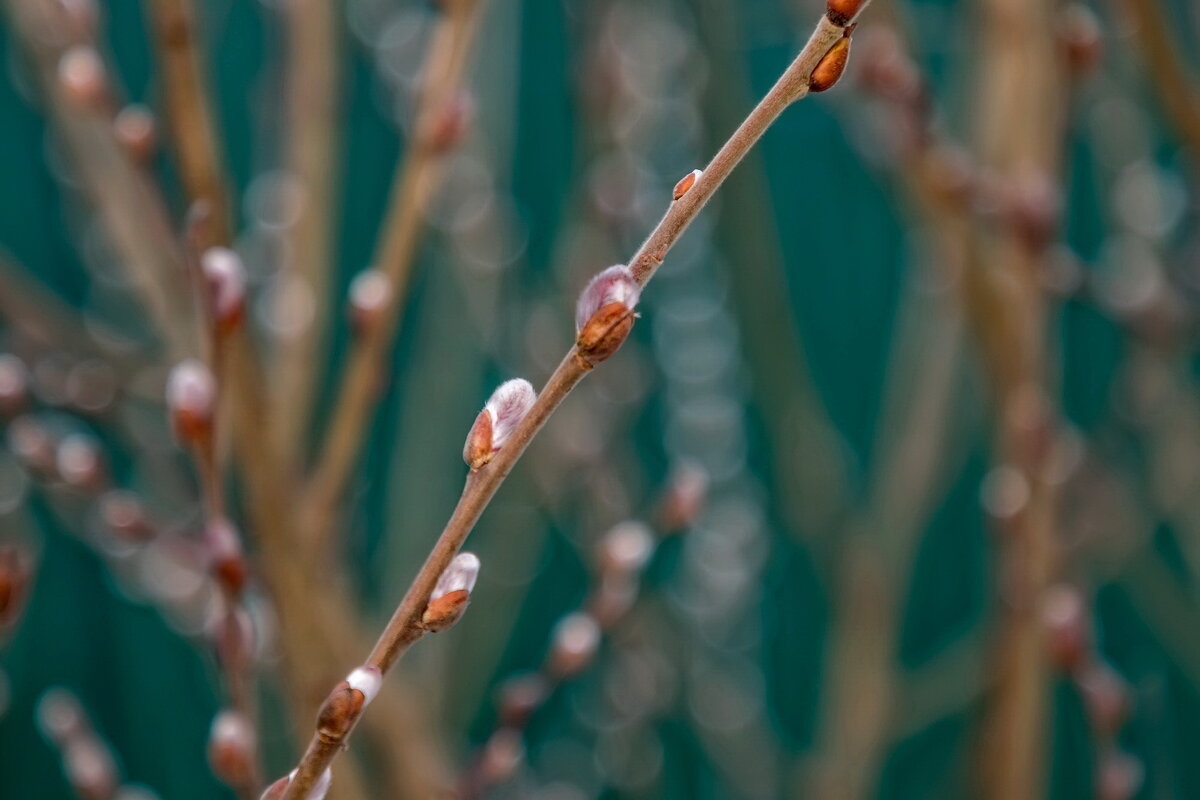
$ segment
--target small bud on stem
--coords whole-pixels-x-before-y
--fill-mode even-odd
[[[523,379],[513,379],[499,386],[486,403],[469,432],[464,447],[464,459],[472,470],[478,470],[489,462],[500,450],[532,406],[536,398],[536,393],[531,384]]]
[[[422,617],[422,625],[431,632],[440,632],[448,629],[459,621],[470,602],[470,593],[476,582],[480,566],[479,560],[473,553],[459,553],[442,574],[437,583]]]
[[[200,260],[201,268],[208,293],[208,307],[216,332],[221,336],[235,329],[244,317],[246,293],[246,280],[245,267],[239,254],[234,250],[224,247],[212,247],[203,253]]]
[[[842,76],[849,58],[851,40],[850,36],[843,36],[829,51],[814,68],[809,81],[809,90],[814,93],[824,92],[833,87]]]
[[[138,104],[130,104],[121,109],[113,120],[114,133],[117,139],[136,161],[144,164],[153,160],[157,147],[157,127],[154,115],[146,106]]]
[[[628,336],[635,318],[634,310],[640,297],[640,288],[626,265],[615,265],[596,275],[583,290],[577,303],[576,318],[578,356],[584,365],[590,368],[612,356],[621,346]]]
[[[367,269],[356,275],[349,285],[348,296],[351,326],[356,335],[364,335],[377,326],[390,302],[393,293],[391,279],[382,271],[375,269]]]
[[[89,45],[80,44],[72,47],[63,53],[58,63],[58,79],[63,92],[69,101],[78,105],[94,108],[101,108],[105,103],[109,95],[109,86],[107,72],[103,63],[95,48]]]
[[[694,185],[704,172],[700,169],[696,169],[682,178],[675,186],[673,192],[673,200],[677,201],[683,197]]]
[[[174,366],[168,378],[166,390],[166,401],[177,437],[184,443],[205,447],[211,439],[217,395],[216,380],[206,365],[196,359],[187,359]]]
[[[243,713],[226,709],[217,714],[211,726],[208,745],[208,757],[210,766],[216,776],[223,782],[232,787],[248,786],[254,782],[257,744],[253,726]]]

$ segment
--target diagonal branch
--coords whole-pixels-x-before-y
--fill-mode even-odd
[[[413,643],[427,633],[421,621],[436,584],[502,483],[543,425],[592,367],[576,344],[568,352],[526,414],[491,461],[472,471],[453,514],[376,644],[364,667],[386,673]],[[843,38],[854,14],[839,18],[840,25],[823,15],[807,44],[773,87],[727,141],[692,186],[675,201],[628,265],[637,283],[643,286],[650,280],[667,253],[751,147],[790,104],[808,94],[811,76],[826,54]],[[287,800],[299,800],[307,794],[344,747],[362,711],[361,706],[339,724],[336,736],[322,730],[314,735],[283,796]],[[866,3],[855,3],[855,14]],[[831,6],[845,4],[831,0]],[[604,313],[603,307],[592,321]]]

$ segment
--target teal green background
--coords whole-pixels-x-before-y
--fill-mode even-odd
[[[717,250],[704,259],[735,287],[730,300],[744,326],[751,315],[782,339],[798,337],[819,399],[843,442],[852,500],[861,499],[870,470],[899,305],[921,250],[906,227],[902,195],[886,171],[863,157],[847,132],[853,88],[791,108],[763,139],[756,157],[711,211]],[[51,685],[74,689],[118,754],[124,774],[170,800],[225,796],[204,762],[204,740],[217,703],[215,668],[208,657],[169,629],[154,610],[124,598],[93,552],[49,513],[35,492],[28,512],[43,545],[35,589],[22,625],[0,656],[13,696],[0,721],[0,797],[67,798],[56,757],[32,724],[36,699]],[[363,601],[381,620],[428,542],[414,534],[434,527],[452,504],[461,476],[458,438],[490,386],[522,365],[522,332],[512,318],[485,340],[457,323],[463,290],[443,267],[447,251],[435,235],[425,248],[394,358],[395,375],[358,478],[346,549],[361,571]],[[488,688],[514,670],[537,665],[552,622],[581,599],[585,571],[577,543],[598,522],[590,509],[595,489],[579,479],[546,511],[529,470],[519,470],[475,534],[493,602],[476,604],[458,642],[436,646],[478,656],[464,692],[446,702],[450,754],[461,761],[491,728]],[[564,224],[593,152],[574,81],[586,31],[585,0],[492,0],[498,15],[519,32],[514,140],[503,169],[528,242],[524,255],[503,274],[502,295],[516,310],[559,290],[553,271]],[[800,759],[813,748],[838,527],[818,518],[797,519],[774,449],[772,416],[790,404],[788,368],[751,351],[745,419],[752,433],[748,467],[771,490],[765,503],[770,539],[760,611],[767,720],[783,754]],[[975,634],[993,605],[992,542],[977,492],[990,460],[984,423],[957,445],[965,454],[923,532],[902,615],[901,667],[914,672]],[[1121,742],[1148,762],[1145,798],[1200,798],[1198,673],[1178,661],[1132,605],[1118,579],[1096,578],[1100,647],[1133,686],[1139,702]],[[47,166],[47,125],[38,108],[13,83],[14,44],[4,29],[0,46],[0,245],[73,305],[83,301],[88,281],[58,183]],[[811,15],[776,0],[662,2],[699,39],[715,70],[704,95],[707,144],[716,146],[729,128],[730,113],[763,92],[791,57]],[[240,190],[280,156],[262,127],[280,41],[274,14],[259,3],[228,0],[204,4],[213,83],[232,178]],[[341,287],[368,261],[401,139],[374,99],[376,77],[362,49],[348,40],[345,54],[344,187],[339,219],[338,282]],[[1063,366],[1060,401],[1070,420],[1133,471],[1140,465],[1139,445],[1111,404],[1112,386],[1129,341],[1126,333],[1087,303],[1070,302],[1053,320]],[[979,707],[972,702],[893,743],[877,796],[890,799],[970,797],[969,767]],[[684,710],[677,705],[654,724],[663,747],[662,797],[717,798],[745,796],[707,753]],[[666,473],[661,386],[652,374],[649,402],[622,417],[619,443],[612,446],[633,510],[645,510]],[[1110,230],[1088,131],[1080,125],[1071,135],[1067,240],[1084,258],[1096,255]],[[1065,683],[1056,689],[1051,791],[1055,799],[1088,798],[1093,756],[1078,697]],[[103,27],[130,99],[155,103],[153,65],[139,3],[112,0]],[[955,131],[965,130],[968,42],[926,37],[917,41]],[[589,742],[576,710],[601,678],[592,673],[562,690],[536,718],[527,740],[534,757],[562,737]],[[652,566],[645,604],[657,615],[665,612],[681,544],[669,540]],[[1176,531],[1163,520],[1151,554],[1184,576],[1186,597],[1194,604],[1194,578],[1180,564]],[[964,2],[905,3],[950,31],[966,31]],[[1159,126],[1158,158],[1166,170],[1188,174],[1168,130]],[[289,763],[290,738],[278,729],[268,743],[274,773]],[[487,553],[500,553],[517,578],[488,583]],[[416,658],[414,677],[436,669],[444,654]],[[640,325],[634,347],[649,361],[649,325]],[[984,392],[977,386],[970,399],[986,418]],[[643,312],[652,321],[657,303],[652,285]],[[630,250],[644,229],[626,233]]]

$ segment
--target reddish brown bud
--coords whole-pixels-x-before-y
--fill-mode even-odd
[[[1061,13],[1057,28],[1058,39],[1065,52],[1068,65],[1075,76],[1083,77],[1094,71],[1103,54],[1103,35],[1101,26],[1094,11],[1085,5],[1077,2],[1066,6]]]
[[[32,574],[32,558],[21,549],[13,545],[0,546],[0,628],[4,628],[12,624],[20,614],[29,586]]]
[[[535,671],[508,678],[498,689],[498,710],[500,721],[504,726],[518,728],[525,724],[536,709],[544,703],[549,691],[549,687],[545,679]]]
[[[1145,771],[1143,764],[1137,757],[1113,748],[1102,754],[1097,765],[1096,786],[1096,800],[1132,800],[1139,792],[1144,781]]]
[[[139,104],[130,104],[121,109],[114,119],[113,124],[114,133],[117,139],[136,161],[147,163],[155,157],[157,146],[157,127],[154,115],[147,107]]]
[[[576,342],[580,358],[585,365],[590,368],[612,356],[622,345],[631,331],[636,315],[631,308],[622,303],[612,303],[598,310],[579,333]]]
[[[503,728],[494,732],[488,740],[481,755],[480,772],[485,784],[495,784],[504,782],[514,775],[524,759],[524,746],[519,732],[510,728]]]
[[[850,36],[844,36],[834,45],[818,63],[811,74],[809,81],[809,90],[814,93],[827,91],[835,85],[842,76],[849,58],[851,40]]]
[[[43,475],[54,475],[56,470],[56,445],[52,436],[43,424],[35,417],[29,414],[24,414],[14,419],[10,424],[8,430],[8,443],[13,453],[23,465]]]
[[[172,422],[178,438],[185,443],[203,445],[211,439],[217,395],[216,380],[207,366],[195,359],[188,359],[174,366],[168,378],[166,392],[166,399]]]
[[[349,732],[357,720],[367,701],[363,692],[350,686],[349,681],[341,681],[332,691],[326,699],[318,714],[317,734],[322,740],[332,743],[340,742]]]
[[[656,516],[662,530],[668,532],[677,532],[689,528],[695,521],[703,510],[707,498],[708,488],[708,475],[702,468],[689,464],[685,464],[675,469],[660,500]]]
[[[473,98],[467,91],[460,91],[431,113],[425,120],[419,135],[422,143],[435,153],[444,153],[458,146],[465,136],[474,117],[475,107]]]
[[[213,247],[203,252],[200,262],[208,293],[209,312],[217,334],[227,334],[239,325],[244,316],[246,296],[246,277],[244,264],[236,251],[225,247]]]
[[[118,490],[110,490],[100,498],[100,517],[107,528],[116,536],[124,540],[143,541],[153,536],[154,529],[140,501],[131,493]]]
[[[9,418],[23,410],[28,403],[30,375],[23,361],[15,355],[6,353],[0,355],[0,415]]]
[[[493,457],[493,432],[492,417],[486,409],[479,413],[469,433],[464,446],[463,456],[464,460],[472,470],[478,469],[487,463]]]
[[[96,108],[103,106],[108,98],[109,88],[107,73],[104,64],[94,47],[82,44],[73,46],[64,52],[58,63],[58,80],[63,93],[68,100],[74,104]]]
[[[385,315],[393,295],[391,279],[382,271],[375,269],[368,269],[359,273],[350,283],[348,294],[351,327],[356,335],[363,335],[377,327],[380,320]]]
[[[440,632],[448,629],[457,623],[462,616],[470,602],[470,592],[461,588],[431,600],[425,610],[422,617],[422,625],[431,632]]]
[[[231,522],[226,517],[214,517],[206,523],[204,537],[210,560],[210,570],[222,587],[233,595],[239,594],[245,586],[249,570],[241,545],[239,535]]]
[[[850,24],[867,5],[870,0],[827,0],[827,8],[826,15],[832,23],[841,27],[845,27]]]
[[[640,296],[640,287],[626,266],[616,265],[597,274],[581,293],[576,309],[577,349],[580,360],[588,369],[607,359],[617,351],[628,336],[635,319],[634,311]]]
[[[548,668],[551,673],[561,678],[573,676],[588,666],[596,654],[600,642],[601,632],[598,624],[592,616],[584,612],[574,612],[563,618],[555,627],[552,646],[548,662]]]
[[[1083,666],[1088,655],[1090,646],[1090,627],[1088,622],[1086,605],[1078,589],[1065,585],[1057,585],[1048,590],[1042,605],[1042,617],[1046,632],[1046,643],[1051,662],[1062,672],[1071,672]]]
[[[104,482],[105,470],[98,443],[90,435],[75,433],[62,438],[56,450],[56,471],[60,479],[69,486],[79,489],[92,490],[99,488]]]
[[[601,573],[621,576],[636,574],[643,569],[653,554],[655,546],[654,534],[645,523],[638,521],[626,521],[611,528],[602,538],[598,550],[598,560]]]
[[[703,173],[702,170],[695,169],[679,181],[674,188],[673,193],[673,199],[677,201],[683,197],[694,185]]]
[[[1116,736],[1130,711],[1131,702],[1124,680],[1112,667],[1102,662],[1097,662],[1086,667],[1077,674],[1076,681],[1094,731],[1101,737],[1110,738]]]
[[[531,384],[523,379],[514,379],[505,382],[494,391],[470,430],[464,446],[464,459],[472,470],[479,469],[491,460],[500,450],[532,407],[536,399],[536,393]]]
[[[232,710],[224,710],[217,714],[211,726],[208,744],[208,760],[213,773],[223,782],[232,787],[248,786],[254,782],[256,769],[256,737],[252,724],[243,714]]]

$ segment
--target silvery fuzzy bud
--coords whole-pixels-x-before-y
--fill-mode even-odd
[[[28,403],[30,388],[30,378],[28,370],[24,362],[18,357],[12,354],[6,353],[0,355],[0,416],[11,417],[23,410]]]
[[[252,724],[245,715],[237,711],[226,709],[217,714],[211,725],[208,744],[208,757],[210,766],[216,776],[227,785],[235,787],[248,785],[254,781],[257,744],[257,738]]]
[[[576,308],[577,350],[582,363],[589,368],[607,359],[617,351],[628,336],[635,317],[634,310],[639,300],[641,288],[625,265],[614,265],[597,274],[581,292]]]
[[[146,163],[152,160],[157,148],[157,123],[154,115],[146,106],[139,104],[129,104],[122,108],[113,120],[113,130],[116,138],[135,160]]]
[[[514,379],[506,382],[495,390],[480,413],[468,434],[464,447],[464,459],[473,471],[488,463],[503,446],[536,401],[536,393],[531,384],[523,379]]]
[[[367,269],[357,274],[350,283],[348,297],[351,324],[355,333],[361,335],[374,328],[382,317],[391,301],[393,293],[392,281],[385,273],[377,269]]]
[[[480,567],[480,560],[473,553],[460,553],[452,561],[439,578],[422,618],[422,624],[432,632],[440,632],[452,627],[462,616],[470,602],[470,593],[475,585]]]
[[[248,568],[237,530],[227,517],[217,516],[208,520],[205,526],[204,538],[210,561],[210,570],[223,588],[235,595],[240,593],[244,587],[248,576]]]
[[[90,45],[81,44],[73,46],[64,52],[58,61],[58,81],[63,93],[71,102],[81,106],[98,107],[103,106],[109,95],[109,82],[106,68],[95,48]]]
[[[564,678],[577,674],[590,664],[598,649],[601,636],[600,627],[592,616],[584,612],[574,612],[561,619],[554,629],[552,646],[549,658],[549,668],[554,675]]]
[[[1072,672],[1084,666],[1091,644],[1090,628],[1086,605],[1078,589],[1068,585],[1056,585],[1048,589],[1042,602],[1041,615],[1046,632],[1046,642],[1051,662],[1062,672]]]
[[[103,483],[105,471],[98,443],[91,436],[80,433],[73,433],[66,436],[59,442],[55,455],[56,472],[61,480],[69,486],[81,489],[96,489]]]
[[[637,521],[626,521],[611,528],[602,538],[599,547],[599,561],[603,572],[622,576],[635,574],[641,571],[651,558],[655,545],[654,537],[649,527],[645,523]]]
[[[208,295],[209,311],[217,332],[222,334],[233,330],[240,322],[244,315],[246,295],[246,270],[240,255],[228,247],[213,247],[204,251],[200,258],[201,271],[204,278]]]
[[[327,742],[339,742],[348,734],[364,709],[377,694],[382,684],[382,674],[378,668],[371,666],[362,666],[351,672],[346,679],[335,686],[326,699],[318,713],[317,735]]]
[[[179,439],[188,444],[204,444],[211,438],[217,398],[217,386],[215,377],[204,363],[196,359],[189,358],[179,363],[172,369],[167,381],[166,400],[173,426]]]

